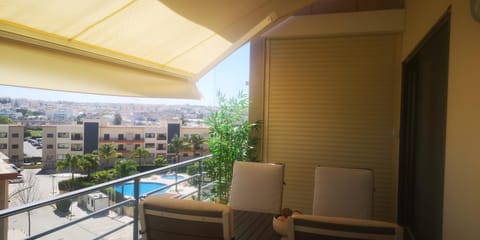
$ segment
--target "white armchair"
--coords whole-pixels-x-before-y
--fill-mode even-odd
[[[139,203],[139,214],[141,226],[140,232],[144,240],[166,239],[173,240],[198,239],[220,239],[229,240],[233,239],[234,232],[233,227],[233,212],[230,206],[215,203],[190,200],[173,199],[155,195],[151,195]]]
[[[283,164],[236,161],[234,164],[230,195],[229,204],[233,209],[238,210],[271,213],[279,213],[281,209],[282,203],[284,168]]]
[[[373,202],[374,182],[372,170],[368,169],[347,168],[318,166],[315,171],[314,197],[313,202],[313,215],[317,215],[335,217],[343,217],[367,219],[371,219],[373,211]]]

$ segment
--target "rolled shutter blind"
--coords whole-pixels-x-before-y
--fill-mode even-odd
[[[267,45],[267,55],[266,126],[266,157],[268,161],[286,163],[284,198],[283,206],[311,213],[314,188],[313,184],[315,166],[320,165],[365,168],[372,168],[375,174],[374,219],[393,219],[393,177],[392,173],[393,121],[396,40],[398,36],[393,34],[380,35],[312,38],[306,39],[270,39]]]

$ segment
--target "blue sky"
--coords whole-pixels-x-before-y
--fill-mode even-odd
[[[216,105],[217,101],[216,96],[218,90],[228,97],[236,96],[241,89],[244,93],[248,93],[248,87],[247,83],[249,79],[249,53],[250,45],[246,44],[240,48],[214,68],[198,81],[197,86],[204,97],[200,100],[180,100],[176,99],[120,97],[95,95],[43,90],[24,88],[13,87],[0,85],[0,97],[39,99],[49,101],[54,101],[63,100],[68,101],[122,103],[157,104],[186,104],[205,105],[209,106]]]

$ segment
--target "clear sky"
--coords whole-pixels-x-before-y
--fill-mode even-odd
[[[248,43],[240,48],[209,72],[197,82],[197,86],[204,97],[200,100],[183,100],[173,99],[151,98],[140,98],[124,97],[106,96],[65,92],[43,90],[5,86],[0,84],[0,97],[36,99],[50,101],[55,101],[62,100],[69,101],[121,103],[159,104],[187,104],[204,105],[211,106],[217,104],[216,94],[218,90],[228,97],[236,96],[240,90],[248,94],[249,66],[249,52],[250,46]]]

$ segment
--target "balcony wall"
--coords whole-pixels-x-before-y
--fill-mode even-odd
[[[480,60],[480,23],[474,21],[470,14],[470,1],[458,0],[427,0],[423,1],[407,0],[406,5],[406,29],[403,42],[403,58],[407,57],[415,47],[451,5],[450,56],[447,107],[446,150],[445,161],[444,211],[443,222],[443,238],[448,240],[459,239],[471,240],[476,239],[480,236],[480,229],[478,225],[478,214],[480,210],[480,191],[472,190],[478,188],[480,163],[478,160],[479,152],[480,139],[476,136],[480,135],[480,113],[478,109],[480,98],[478,91],[480,87],[478,68]]]

